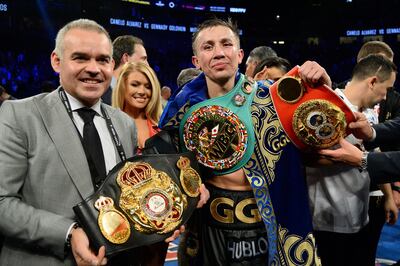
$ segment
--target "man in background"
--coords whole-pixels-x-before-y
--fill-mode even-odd
[[[202,72],[200,69],[194,68],[186,68],[181,70],[177,77],[177,85],[179,89],[181,87],[195,78]]]
[[[306,167],[309,196],[315,236],[322,264],[329,266],[339,265],[344,261],[350,265],[375,265],[375,252],[370,246],[371,232],[368,225],[368,221],[370,178],[366,172],[362,172],[356,167],[352,167],[342,164],[334,164],[322,166]],[[382,55],[370,55],[360,60],[354,68],[352,78],[347,84],[344,90],[336,89],[335,91],[354,112],[363,112],[371,123],[378,124],[378,119],[373,107],[386,97],[387,90],[393,86],[396,76],[396,67],[392,62]],[[362,146],[362,141],[350,135],[345,138],[354,145]],[[397,219],[397,209],[393,202],[390,210],[394,215],[392,223]],[[391,198],[391,191],[386,192]]]
[[[246,68],[245,75],[249,77],[254,78],[255,73],[254,70],[257,65],[262,61],[270,57],[276,57],[277,53],[270,47],[266,46],[258,46],[251,51],[246,61]]]
[[[162,108],[164,109],[171,95],[171,88],[167,86],[163,86],[161,89],[161,100]]]
[[[105,103],[111,105],[112,93],[113,88],[116,86],[119,75],[124,64],[128,62],[144,62],[148,64],[147,57],[147,53],[144,44],[143,40],[137,37],[130,35],[125,35],[119,36],[113,41],[113,57],[115,64],[110,87],[105,93],[102,98]]]
[[[270,57],[268,58],[263,60],[255,67],[254,72],[254,80],[268,80],[273,83],[274,82],[278,80],[289,71],[291,67],[289,61],[283,58],[279,57]]]
[[[377,184],[372,178],[370,188],[369,211],[369,222],[366,228],[369,232],[368,235],[370,238],[368,241],[369,245],[368,250],[366,250],[365,255],[369,256],[371,262],[375,257],[378,244],[382,229],[385,223],[389,221],[393,221],[389,207],[394,202],[399,209],[400,207],[400,182],[396,182],[392,184]],[[387,91],[386,98],[381,101],[374,109],[377,112],[380,123],[400,117],[400,95],[394,87]],[[384,42],[378,40],[365,42],[361,47],[356,58],[357,62],[370,55],[381,55],[393,62],[394,57],[394,53],[390,46]],[[382,151],[392,151],[400,149],[398,142],[382,143],[378,148]],[[349,81],[345,81],[335,86],[338,88],[343,89]]]

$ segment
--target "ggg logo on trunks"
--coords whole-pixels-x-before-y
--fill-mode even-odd
[[[234,166],[243,156],[247,146],[248,136],[244,125],[240,120],[238,116],[228,109],[220,106],[212,105],[214,106],[204,106],[193,112],[192,116],[186,121],[184,132],[184,141],[187,149],[195,152],[199,162],[208,167],[218,170],[228,169]]]

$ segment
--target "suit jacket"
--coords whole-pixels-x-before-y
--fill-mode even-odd
[[[394,151],[390,152],[375,152],[369,153],[367,160],[368,164],[368,170],[371,180],[379,184],[400,181],[400,151]]]
[[[374,145],[379,145],[387,143],[393,143],[393,140],[397,142],[400,138],[400,116],[398,116],[393,119],[385,121],[384,123],[380,123],[373,126],[376,131],[376,138],[373,142]]]
[[[375,152],[368,155],[368,171],[370,175],[371,181],[379,184],[398,181],[400,180],[400,151],[394,151],[390,152],[385,152],[379,153]],[[365,146],[369,148],[391,143],[397,143],[400,138],[400,116],[398,116],[393,119],[385,121],[384,123],[380,123],[373,126],[376,131],[376,139],[372,142]]]
[[[112,104],[112,93],[113,89],[110,85],[109,87],[106,91],[101,98],[102,98],[103,103],[107,104],[111,106]]]
[[[5,237],[4,245],[0,257],[0,265],[74,265],[74,260],[71,254],[64,256],[64,245],[67,232],[75,217],[72,207],[86,198],[94,192],[89,169],[83,148],[78,133],[63,104],[57,90],[49,94],[43,94],[22,100],[4,102],[0,110],[0,231]],[[132,119],[124,113],[109,106],[102,105],[108,112],[114,126],[120,138],[127,157],[132,156],[136,141],[136,130]],[[117,160],[121,157],[116,155]]]

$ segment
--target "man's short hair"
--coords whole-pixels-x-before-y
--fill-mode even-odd
[[[254,73],[255,74],[259,73],[264,67],[270,68],[271,67],[276,67],[280,69],[284,72],[286,73],[290,70],[291,66],[288,60],[285,59],[280,57],[274,56],[276,57],[270,57],[259,62],[255,68]]]
[[[0,96],[5,92],[6,92],[5,88],[4,87],[0,85]]]
[[[118,68],[120,66],[122,57],[125,53],[131,56],[134,52],[135,45],[140,45],[144,46],[144,44],[143,40],[135,36],[129,35],[122,35],[124,36],[119,36],[114,40],[112,44],[113,46],[113,58],[115,62],[114,69]]]
[[[390,78],[392,73],[397,71],[397,66],[386,57],[380,54],[371,54],[366,57],[362,58],[356,65],[353,70],[352,79],[363,80],[369,77],[377,76],[380,82],[386,81]]]
[[[92,20],[86,19],[78,19],[68,23],[62,28],[58,31],[55,42],[55,47],[54,51],[57,55],[58,57],[62,58],[64,50],[64,40],[65,36],[70,30],[75,29],[79,29],[97,32],[97,33],[101,33],[105,35],[109,41],[111,46],[112,42],[110,37],[109,34],[105,28],[96,22]],[[112,49],[111,52],[112,54]]]
[[[165,85],[166,86],[162,86],[161,90],[161,94],[163,91],[171,91],[171,88],[170,87]]]
[[[239,32],[236,23],[234,23],[229,17],[227,20],[223,20],[218,18],[213,18],[208,20],[207,20],[202,23],[198,26],[196,31],[193,33],[192,38],[192,44],[193,54],[196,55],[196,48],[195,43],[200,32],[204,30],[205,29],[221,26],[229,28],[234,34],[238,42],[239,49],[240,47],[240,41]]]
[[[180,87],[197,77],[202,71],[196,68],[186,68],[182,70],[181,71],[177,78],[177,86]]]
[[[357,62],[358,62],[363,58],[369,55],[374,54],[383,54],[388,57],[388,58],[393,59],[394,55],[394,53],[390,46],[385,43],[381,41],[370,41],[365,43],[364,43],[362,47],[360,49],[357,56]]]
[[[270,47],[266,46],[259,46],[255,48],[250,52],[249,57],[251,57],[251,60],[254,60],[259,62],[264,60],[270,57],[277,57],[277,53]],[[255,73],[257,73],[256,71]]]

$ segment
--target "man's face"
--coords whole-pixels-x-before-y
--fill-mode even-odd
[[[112,49],[110,41],[104,34],[89,30],[79,29],[72,29],[65,34],[62,53],[61,57],[54,52],[51,54],[51,62],[54,70],[59,73],[61,86],[70,94],[87,106],[91,106],[97,102],[110,85],[114,63],[111,54]]]
[[[245,75],[248,77],[255,77],[253,76],[257,73],[254,73],[254,71],[258,63],[258,62],[251,57],[249,56],[246,61],[246,68]]]
[[[165,89],[163,91],[162,89],[161,96],[164,98],[162,99],[168,100],[170,98],[171,94],[171,90]]]
[[[145,63],[148,64],[147,58],[147,54],[145,49],[143,45],[139,44],[135,44],[134,49],[133,55],[129,56],[128,62],[138,62],[140,61]]]
[[[371,87],[370,92],[371,90],[370,96],[370,100],[368,106],[368,107],[372,108],[377,104],[383,100],[386,99],[387,91],[391,88],[393,87],[395,80],[396,76],[395,72],[392,72],[391,76],[388,80],[381,82],[377,79],[376,81]]]
[[[195,66],[203,71],[207,78],[217,83],[223,83],[233,78],[238,69],[238,65],[242,62],[243,56],[243,52],[239,47],[238,41],[231,29],[223,26],[216,26],[211,28],[206,28],[199,33],[195,42],[195,50],[196,54],[192,57],[192,61]]]

